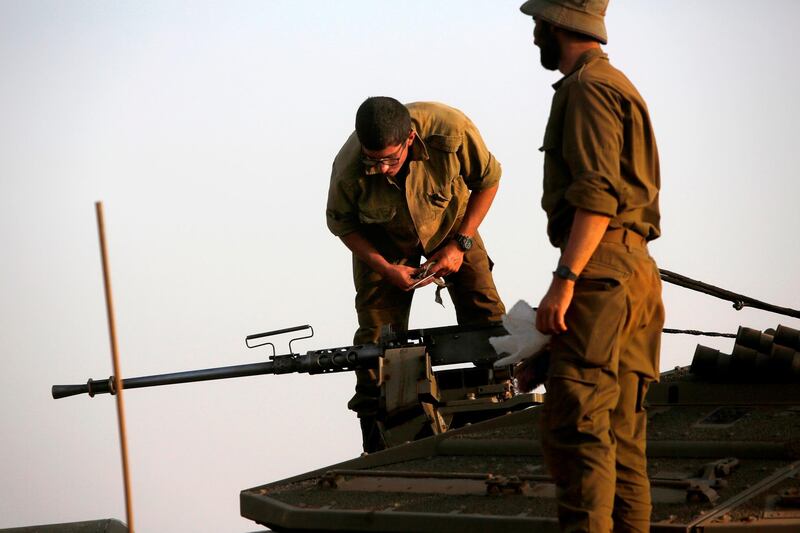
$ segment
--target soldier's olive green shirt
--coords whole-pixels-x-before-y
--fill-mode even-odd
[[[555,93],[541,151],[545,152],[542,206],[548,216],[548,235],[554,246],[564,246],[577,207],[611,217],[610,228],[627,227],[651,241],[660,235],[659,195],[660,177],[657,147],[646,104],[632,83],[619,71],[610,65],[607,55],[599,49],[593,49],[580,56],[573,71],[554,85]]]
[[[340,150],[333,163],[326,214],[328,228],[333,234],[340,237],[356,231],[362,232],[376,246],[380,240],[389,239],[400,252],[407,254],[431,252],[456,231],[465,212],[471,190],[482,190],[498,185],[501,173],[500,165],[487,148],[477,129],[469,118],[460,111],[440,103],[421,102],[407,104],[416,136],[409,150],[408,173],[404,180],[396,180],[381,174],[377,168],[365,169],[361,161],[361,145],[354,132]]]

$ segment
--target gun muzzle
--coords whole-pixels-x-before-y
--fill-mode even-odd
[[[115,394],[114,385],[114,375],[105,380],[94,381],[92,378],[83,385],[53,385],[52,391],[53,395],[53,399],[65,398],[68,396],[75,396],[79,394],[88,394],[91,398],[96,394],[103,394],[108,393]]]
[[[89,379],[86,384],[62,385],[52,385],[52,398],[57,399],[82,394],[88,394],[91,398],[96,394],[108,393],[115,394],[114,385],[114,379],[112,375],[106,380],[97,380]]]

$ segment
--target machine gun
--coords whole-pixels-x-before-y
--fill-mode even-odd
[[[318,374],[373,369],[378,377],[379,393],[378,425],[387,448],[541,403],[540,395],[531,393],[513,394],[511,367],[493,368],[492,364],[499,357],[487,339],[508,334],[503,326],[498,324],[471,328],[456,326],[411,330],[397,334],[385,329],[378,343],[308,351],[305,355],[292,353],[292,341],[313,337],[313,328],[305,325],[246,336],[246,345],[250,348],[272,345],[273,354],[268,361],[246,364],[122,379],[123,388],[127,389],[267,374],[307,373]],[[113,376],[107,379],[90,380],[85,384],[52,386],[52,394],[55,399],[81,394],[115,394]],[[250,343],[272,336],[297,332],[310,329],[310,335],[294,338],[289,343],[289,355],[276,355],[272,342]]]

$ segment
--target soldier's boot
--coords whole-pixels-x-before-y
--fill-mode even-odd
[[[355,393],[348,403],[348,409],[357,413],[362,433],[362,447],[365,452],[370,453],[381,450],[386,447],[377,423],[380,389],[377,385],[377,380],[372,369],[355,371],[357,382]]]

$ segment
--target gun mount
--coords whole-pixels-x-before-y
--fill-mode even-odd
[[[499,324],[471,328],[456,326],[411,330],[397,334],[387,331],[378,343],[312,350],[304,354],[275,355],[272,342],[250,343],[268,337],[309,329],[312,334],[289,341],[289,352],[293,341],[313,337],[313,329],[307,325],[250,335],[245,339],[249,348],[271,345],[274,352],[269,361],[122,379],[122,387],[128,389],[268,374],[303,373],[313,375],[369,369],[375,369],[380,389],[378,426],[386,446],[390,447],[541,403],[540,395],[530,393],[514,395],[511,383],[511,367],[496,369],[491,366],[498,356],[487,339],[506,334],[506,330]],[[84,384],[52,386],[52,396],[56,399],[82,394],[115,394],[113,376],[107,379],[90,379]]]

